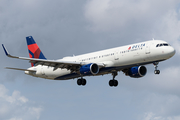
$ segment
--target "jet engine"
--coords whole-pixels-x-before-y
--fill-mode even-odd
[[[81,66],[79,70],[82,75],[87,75],[91,74],[95,75],[99,72],[99,68],[97,64],[93,63],[92,63],[85,65]]]
[[[126,72],[126,76],[127,75],[133,78],[138,78],[142,77],[146,75],[147,70],[145,66],[136,66],[134,67],[133,67],[127,70],[129,71]]]

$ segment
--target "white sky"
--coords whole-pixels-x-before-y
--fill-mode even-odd
[[[76,80],[62,81],[54,81],[27,76],[23,72],[19,71],[6,70],[4,67],[12,67],[27,68],[31,65],[26,61],[16,60],[8,58],[4,55],[3,48],[0,52],[1,57],[0,70],[0,120],[47,120],[51,119],[56,120],[67,120],[71,119],[84,120],[108,120],[110,119],[117,120],[121,119],[126,120],[180,120],[180,81],[179,77],[180,65],[180,0],[100,0],[81,0],[77,1],[69,0],[10,0],[0,0],[0,43],[5,44],[11,54],[21,56],[28,56],[28,52],[25,39],[26,36],[32,35],[47,58],[52,59],[56,59],[75,54],[76,55],[138,42],[149,40],[153,38],[158,39],[162,39],[170,43],[176,50],[176,55],[172,58],[159,64],[159,68],[161,71],[161,75],[153,75],[154,68],[152,64],[147,66],[148,72],[145,77],[138,79],[127,77],[121,72],[116,78],[119,82],[119,86],[116,88],[109,87],[108,82],[113,77],[110,75],[95,77],[87,77],[87,85],[84,87],[77,86]]]

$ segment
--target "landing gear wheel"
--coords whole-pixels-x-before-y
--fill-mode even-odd
[[[86,79],[80,78],[82,79],[78,79],[77,82],[78,85],[82,85],[85,86],[87,82],[86,83]]]
[[[154,73],[156,74],[160,74],[160,70],[155,70]]]
[[[78,85],[82,85],[82,80],[80,79],[78,79],[77,82]]]
[[[116,80],[114,80],[114,86],[117,87],[118,85],[118,81]]]
[[[114,85],[114,81],[112,80],[109,81],[109,86],[113,87],[112,86]]]
[[[118,86],[118,81],[116,80],[110,80],[109,82],[109,86],[113,87],[114,85],[114,87]]]
[[[82,85],[85,86],[86,84],[86,80],[84,79],[82,79]]]

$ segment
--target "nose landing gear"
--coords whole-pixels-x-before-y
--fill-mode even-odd
[[[160,70],[157,70],[159,62],[154,62],[153,64],[155,68],[154,73],[155,74],[160,74]]]

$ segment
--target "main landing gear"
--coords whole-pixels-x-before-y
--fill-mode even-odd
[[[87,82],[86,83],[86,79],[80,78],[82,79],[78,79],[77,82],[78,85],[82,85],[85,86]]]
[[[159,62],[154,62],[153,64],[155,68],[154,73],[156,74],[160,74],[160,70],[157,70],[157,69]]]
[[[113,75],[113,79],[109,81],[109,86],[114,87],[112,86],[117,87],[118,86],[118,82],[119,81],[115,80],[115,77],[119,74],[117,72],[113,72],[112,75]],[[77,83],[80,87],[80,85],[85,86],[87,82],[86,83],[86,79],[83,79],[81,76],[81,78],[77,80]]]
[[[114,87],[112,86],[117,87],[118,85],[118,81],[114,79],[117,75],[117,72],[113,72],[112,75],[113,75],[113,79],[109,81],[109,86]]]

